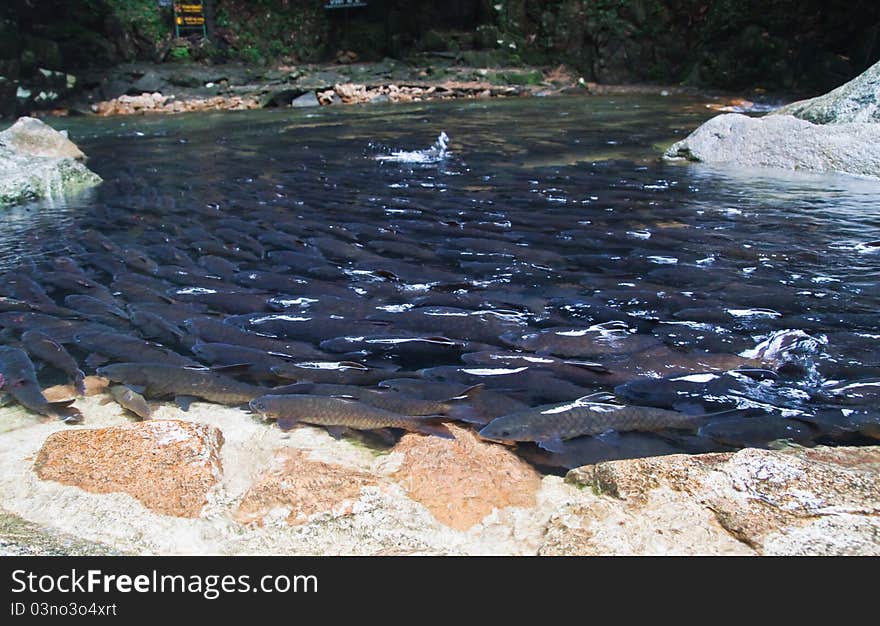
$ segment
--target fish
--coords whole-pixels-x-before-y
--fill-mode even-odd
[[[330,355],[315,348],[309,343],[279,339],[243,329],[238,326],[208,317],[200,317],[187,319],[183,324],[188,331],[205,343],[222,343],[260,350],[277,355],[296,359],[321,361],[331,359]]]
[[[700,427],[696,433],[700,436],[707,437],[721,444],[738,448],[745,447],[764,447],[773,441],[781,439],[788,439],[800,444],[811,444],[818,435],[818,429],[802,421],[770,415],[758,415],[750,417],[740,417],[729,420],[708,423]]]
[[[87,319],[107,324],[113,326],[118,326],[127,327],[129,320],[128,314],[124,311],[108,301],[81,294],[72,294],[65,297],[64,302],[66,306],[84,315]]]
[[[605,355],[630,354],[641,351],[659,344],[659,340],[652,336],[631,332],[624,322],[608,322],[584,328],[571,327],[553,328],[523,333],[519,331],[501,334],[501,341],[514,347],[532,352],[570,358],[574,357],[583,358]]]
[[[85,394],[84,379],[84,374],[76,361],[61,344],[42,332],[34,330],[23,333],[21,339],[24,349],[32,356],[63,372],[72,380],[77,391],[81,395]]]
[[[44,395],[37,381],[33,364],[26,353],[21,349],[8,346],[0,346],[0,375],[3,381],[2,390],[10,395],[23,406],[39,414],[60,419],[68,423],[74,423],[82,420],[82,415],[76,408],[69,406],[70,402],[50,403]]]
[[[198,365],[195,361],[179,354],[163,346],[149,342],[127,334],[119,333],[93,332],[77,332],[73,338],[77,346],[83,350],[105,356],[110,360],[125,362],[162,363],[180,366],[191,365]]]
[[[161,398],[177,396],[188,396],[227,405],[240,405],[268,392],[267,388],[240,382],[221,372],[206,368],[187,367],[158,363],[118,363],[97,368],[96,372],[114,382],[121,383],[148,398]]]
[[[263,312],[267,312],[272,310],[267,303],[272,294],[268,292],[255,292],[247,290],[228,290],[183,288],[170,290],[166,293],[174,299],[186,302],[192,302],[206,305],[209,309],[223,313],[234,314],[241,314]]]
[[[270,366],[271,372],[280,378],[302,382],[324,383],[367,386],[374,385],[392,375],[399,377],[417,376],[413,373],[408,373],[381,368],[372,368],[357,362],[343,361],[325,361],[323,362],[302,362],[282,364]]]
[[[156,274],[160,266],[144,252],[134,248],[127,248],[122,251],[121,257],[124,263],[132,270],[136,272],[144,272],[150,274]]]
[[[185,334],[178,326],[158,315],[135,305],[129,305],[127,307],[131,324],[140,330],[143,337],[160,341],[166,344],[174,344],[183,342]]]
[[[109,391],[113,399],[121,406],[125,409],[133,413],[142,419],[146,420],[151,419],[152,410],[144,397],[125,385],[111,385]]]
[[[427,400],[406,395],[389,389],[379,390],[350,385],[343,385],[312,383],[300,383],[289,386],[292,392],[314,395],[341,397],[349,397],[372,406],[396,413],[412,416],[445,415],[467,415],[465,411],[483,389],[483,385],[476,385],[465,389],[456,395],[439,400]]]
[[[496,418],[478,432],[485,439],[508,441],[532,441],[548,451],[562,451],[561,441],[588,435],[595,436],[612,430],[617,432],[638,431],[652,432],[667,429],[692,429],[705,421],[704,416],[695,416],[653,407],[614,404],[607,402],[609,395],[600,393],[579,398],[573,401],[539,406]]]
[[[253,399],[249,403],[250,409],[268,419],[276,419],[280,429],[288,430],[299,422],[327,426],[342,426],[359,430],[368,430],[386,428],[400,428],[410,431],[452,439],[453,435],[433,417],[408,416],[388,411],[351,399],[304,394],[288,395],[267,394]]]

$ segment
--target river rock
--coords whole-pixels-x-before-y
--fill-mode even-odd
[[[37,119],[23,116],[9,128],[0,133],[0,205],[56,196],[74,192],[100,183],[102,179],[78,161],[86,156],[64,135]]]
[[[54,481],[96,493],[127,493],[155,512],[178,517],[198,517],[207,500],[207,494],[223,475],[219,453],[223,442],[222,432],[215,427],[176,420],[153,420],[106,428],[57,431],[48,437],[35,458],[34,471],[40,479]]]
[[[866,123],[880,123],[880,62],[877,62],[857,77],[826,94],[813,98],[792,103],[775,111],[772,115],[790,115],[818,124],[833,124],[859,122]]]
[[[708,163],[752,167],[756,166],[792,170],[803,170],[817,172],[838,172],[857,175],[880,177],[880,125],[863,123],[841,123],[830,125],[819,125],[787,115],[779,115],[754,118],[740,114],[732,113],[714,117],[699,127],[685,139],[674,144],[665,152],[664,157],[671,160],[683,159]]]
[[[549,522],[541,554],[713,554],[816,555],[880,555],[880,448],[818,448],[810,449],[795,448],[779,451],[746,448],[738,452],[697,455],[677,455],[600,463],[570,471],[565,481],[598,494],[559,508]]]
[[[536,494],[540,486],[540,477],[534,469],[507,448],[480,440],[472,431],[452,425],[446,425],[455,436],[453,440],[407,433],[393,450],[403,458],[392,476],[404,489],[409,497],[426,507],[439,522],[458,530],[466,530],[481,521],[494,510],[512,506],[529,508],[536,506]]]
[[[312,107],[320,106],[320,102],[318,101],[317,97],[312,90],[293,99],[290,106],[295,108]]]

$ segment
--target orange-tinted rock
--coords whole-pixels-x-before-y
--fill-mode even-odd
[[[72,384],[62,384],[56,385],[43,389],[44,395],[49,402],[62,402],[74,399],[80,395]],[[84,396],[92,396],[104,393],[107,389],[109,382],[106,378],[95,376],[86,376],[83,381],[85,391]]]
[[[38,453],[33,467],[41,479],[55,481],[97,493],[124,492],[135,498],[148,508],[159,513],[183,517],[198,517],[207,500],[207,493],[219,480],[222,470],[219,454],[223,439],[221,431],[213,426],[173,420],[156,420],[106,428],[57,431],[49,436]]]
[[[308,522],[317,515],[326,514],[332,517],[339,517],[351,514],[363,487],[378,485],[379,480],[376,476],[343,466],[310,460],[306,452],[298,450],[289,450],[280,453],[276,460],[276,466],[268,471],[247,491],[235,515],[238,522],[263,524],[264,517],[280,508],[289,511],[285,518],[288,524],[300,524]]]
[[[534,507],[541,479],[533,468],[505,447],[480,440],[472,431],[449,424],[448,428],[455,436],[454,440],[414,434],[405,435],[393,451],[403,455],[403,461],[392,476],[407,492],[409,497],[425,506],[439,522],[464,531],[479,522],[494,510],[510,506]]]

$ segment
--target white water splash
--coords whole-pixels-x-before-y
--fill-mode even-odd
[[[426,164],[442,162],[451,154],[448,150],[448,143],[449,139],[446,133],[441,131],[437,139],[433,145],[427,149],[414,151],[397,151],[393,152],[389,155],[380,155],[375,157],[376,160],[383,161]]]

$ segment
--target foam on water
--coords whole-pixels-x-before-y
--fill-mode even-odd
[[[449,139],[446,133],[441,131],[437,139],[433,145],[427,149],[414,151],[395,151],[388,155],[379,155],[374,157],[377,161],[425,164],[438,163],[448,158],[451,154],[448,150],[448,143]]]

